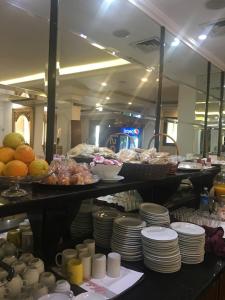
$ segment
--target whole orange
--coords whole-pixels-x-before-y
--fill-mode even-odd
[[[4,170],[4,175],[7,176],[26,176],[28,172],[28,168],[26,164],[24,162],[17,160],[13,160],[9,162],[8,162],[5,167]]]
[[[30,146],[24,144],[17,147],[15,152],[14,157],[17,160],[19,160],[27,164],[30,164],[35,158],[35,154],[33,150]]]
[[[6,163],[14,159],[14,156],[15,150],[9,147],[0,147],[0,161],[4,163]]]
[[[3,174],[4,168],[5,168],[5,164],[2,162],[0,162],[0,176],[4,175]]]
[[[46,161],[42,159],[37,159],[33,161],[32,161],[30,165],[29,166],[29,174],[33,176],[39,176],[47,174],[49,169],[49,165],[48,165],[47,161]]]

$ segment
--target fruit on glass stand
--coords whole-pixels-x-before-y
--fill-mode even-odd
[[[19,160],[27,164],[30,164],[35,158],[35,154],[33,150],[29,145],[24,144],[17,147],[15,152],[14,157],[17,160]]]
[[[20,145],[25,143],[24,137],[19,133],[13,132],[8,134],[4,137],[3,141],[3,145],[6,147],[9,147],[15,149]]]
[[[5,168],[5,164],[4,163],[0,161],[0,176],[3,176],[4,168]]]
[[[4,163],[6,163],[14,159],[15,150],[9,147],[0,147],[0,161]]]
[[[6,164],[4,169],[3,172],[5,176],[26,176],[28,173],[28,169],[27,165],[23,162],[19,160],[12,160]]]
[[[30,163],[29,168],[29,174],[33,176],[38,176],[47,174],[49,169],[49,165],[48,165],[47,161],[46,161],[42,159],[38,159],[34,160]]]

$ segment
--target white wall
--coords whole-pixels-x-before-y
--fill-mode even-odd
[[[4,136],[12,131],[12,103],[10,102],[2,102],[0,105],[0,145],[2,141]]]

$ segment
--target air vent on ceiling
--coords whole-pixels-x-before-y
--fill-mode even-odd
[[[154,37],[144,40],[136,42],[131,43],[132,46],[137,48],[144,52],[145,53],[149,53],[158,49],[160,45],[160,41],[159,37],[154,36]]]
[[[225,19],[218,19],[220,20],[213,21],[207,24],[203,24],[200,26],[204,28],[204,31],[208,32],[208,35],[211,37],[224,36],[225,34]]]

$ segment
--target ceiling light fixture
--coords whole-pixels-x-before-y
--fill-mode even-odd
[[[156,82],[159,82],[159,78],[156,78]]]
[[[131,63],[127,61],[119,58],[120,59],[115,59],[106,61],[88,64],[81,65],[62,68],[61,68],[59,72],[60,75],[66,75],[75,73],[79,73],[91,71],[108,68],[120,66],[129,64]]]
[[[147,68],[146,71],[150,73],[154,70],[151,68]]]
[[[116,59],[99,62],[95,63],[72,66],[61,68],[59,70],[59,75],[66,75],[79,73],[93,71],[101,69],[116,67],[130,64],[130,62],[126,60],[119,58],[120,59]],[[19,77],[12,79],[1,81],[0,84],[7,85],[28,82],[36,80],[40,80],[45,79],[45,73],[43,72],[44,73],[39,73],[22,77]]]
[[[132,105],[132,102],[128,102],[128,105]]]
[[[81,37],[85,39],[87,39],[87,36],[81,33],[80,36]]]
[[[171,46],[175,47],[179,45],[180,44],[180,40],[178,38],[174,38],[173,43],[172,41]]]
[[[101,85],[103,86],[107,86],[107,83],[106,82],[102,82]]]
[[[198,36],[198,38],[199,40],[203,40],[207,39],[207,35],[206,34],[202,34]]]
[[[104,50],[105,48],[105,47],[99,44],[95,43],[91,43],[91,45],[101,50]]]
[[[143,82],[147,82],[148,80],[148,78],[145,78],[145,77],[140,80]]]
[[[110,97],[108,96],[107,95],[106,100],[110,100]]]

